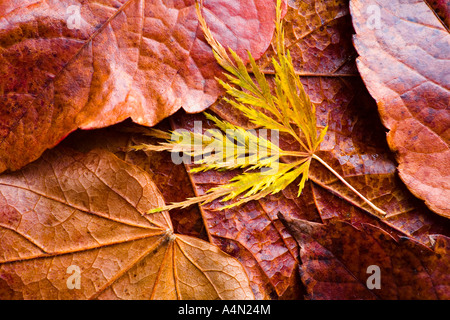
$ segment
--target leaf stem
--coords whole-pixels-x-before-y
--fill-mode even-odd
[[[292,151],[288,151],[280,150],[279,155],[280,156],[284,156],[301,157],[310,157],[311,155],[310,153],[306,152]]]
[[[334,174],[338,179],[357,195],[365,202],[374,210],[378,213],[382,215],[383,217],[387,215],[387,213],[373,204],[372,202],[365,197],[352,186],[338,173],[330,166],[323,160],[319,157],[313,153],[312,158],[318,161]]]

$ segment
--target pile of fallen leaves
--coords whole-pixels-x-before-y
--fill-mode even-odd
[[[283,5],[284,41],[292,59],[293,69],[315,109],[315,128],[326,131],[313,153],[364,196],[365,201],[323,164],[312,159],[305,174],[279,190],[226,209],[220,199],[166,211],[157,210],[170,204],[201,197],[242,175],[244,169],[193,171],[194,165],[173,163],[170,153],[132,147],[158,144],[161,140],[143,133],[151,127],[159,132],[181,129],[193,131],[198,120],[205,130],[222,123],[251,130],[259,126],[238,109],[216,78],[227,80],[200,26],[194,1],[72,1],[8,0],[0,2],[0,223],[0,299],[450,299],[450,110],[450,43],[449,26],[450,8],[446,1],[350,0],[287,1]],[[215,39],[247,63],[252,77],[264,76],[276,88],[277,72],[273,59],[281,53],[276,40],[275,0],[202,0],[201,12]],[[296,151],[300,147],[292,136],[280,134],[280,149]],[[374,207],[386,214],[376,215]],[[209,116],[198,113],[208,109]]]

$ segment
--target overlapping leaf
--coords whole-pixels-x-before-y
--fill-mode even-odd
[[[430,244],[429,235],[435,233],[449,234],[450,228],[445,219],[441,218],[419,204],[396,177],[394,162],[385,141],[384,130],[378,120],[375,103],[370,98],[359,79],[353,61],[355,54],[350,42],[351,24],[346,1],[291,1],[287,16],[288,41],[299,74],[303,74],[302,82],[317,107],[318,127],[329,125],[328,135],[322,144],[320,156],[372,201],[393,216],[382,221],[370,216],[371,210],[350,192],[332,175],[317,163],[310,169],[310,179],[314,182],[306,184],[301,197],[297,197],[296,183],[281,192],[220,213],[213,210],[220,204],[214,203],[201,208],[191,207],[183,222],[183,211],[171,215],[177,230],[206,238],[240,261],[249,277],[252,290],[257,298],[302,298],[303,290],[299,284],[298,273],[299,260],[297,243],[278,218],[279,211],[288,218],[292,218],[318,222],[327,222],[335,219],[346,220],[359,228],[365,223],[376,224],[385,231],[369,227],[385,237],[388,244],[397,249],[399,245],[384,232],[388,232],[395,238],[405,234],[425,244]],[[98,131],[86,132],[74,137],[81,149],[90,150],[93,145],[110,148],[126,161],[140,166],[154,178],[166,202],[180,201],[193,195],[200,195],[212,187],[227,183],[238,171],[224,173],[206,172],[188,176],[184,171],[184,166],[175,166],[167,156],[152,152],[124,153],[116,149],[129,145],[130,135],[134,143],[151,142],[142,137],[125,133],[117,133],[114,128],[101,136]],[[436,260],[427,248],[410,241],[408,243],[426,253],[415,255],[432,270],[445,275],[445,257]],[[243,126],[250,124],[232,108],[219,102],[213,109],[222,118]],[[187,115],[182,112],[171,118],[172,128],[192,129],[194,120],[207,120],[199,115]],[[363,280],[357,281],[352,281],[357,283],[355,291],[363,297],[374,298],[363,285]],[[436,239],[435,251],[447,255],[447,250],[440,246],[446,238],[440,235]],[[345,226],[337,231],[347,230],[358,239],[360,231],[344,223],[338,222]],[[350,278],[343,273],[325,267],[327,276]],[[432,287],[423,286],[420,281],[414,280],[418,292],[422,289],[428,298]],[[299,148],[291,140],[281,138],[284,147]],[[435,287],[438,298],[444,297],[448,289]],[[362,280],[365,266],[354,263],[350,268],[358,268]],[[408,297],[408,288],[397,289],[398,296]],[[446,279],[433,275],[425,278],[445,283]],[[325,233],[317,241],[330,241],[330,233]],[[172,252],[165,249],[166,242],[162,241],[160,252]],[[258,63],[263,66],[269,60],[265,57]],[[383,274],[392,274],[392,269],[383,269]],[[304,282],[310,293],[312,284]],[[411,269],[407,264],[404,269],[410,274]],[[265,68],[266,73],[274,73],[271,69]],[[206,121],[204,127],[212,125]],[[21,270],[18,262],[16,270]],[[192,183],[193,190],[187,184]],[[330,228],[337,224],[331,223]]]
[[[202,111],[215,101],[221,90],[214,78],[219,69],[198,27],[198,22],[194,8],[195,1],[171,2],[147,0],[95,1],[13,1],[0,5],[0,172],[9,169],[15,170],[40,156],[44,150],[55,145],[69,133],[78,128],[91,128],[107,126],[131,117],[135,122],[145,125],[153,125],[182,107],[189,112]],[[204,14],[213,31],[221,41],[241,54],[248,49],[258,58],[269,45],[273,33],[275,12],[273,0],[204,0]]]
[[[165,203],[178,202],[195,195],[191,185],[190,179],[185,167],[181,165],[175,166],[169,153],[144,151],[128,152],[124,151],[130,146],[142,143],[151,143],[155,144],[159,141],[151,137],[142,135],[142,132],[147,132],[147,129],[133,126],[128,122],[125,123],[101,129],[93,130],[79,130],[72,134],[61,143],[64,146],[86,153],[95,149],[105,149],[113,153],[119,158],[127,162],[139,167],[148,173],[153,181],[158,187],[164,199]],[[183,209],[174,209],[169,212],[174,230],[177,233],[194,236],[206,240],[208,239],[200,212],[198,206],[193,206]],[[168,119],[155,126],[161,130],[171,128]]]
[[[318,164],[310,169],[310,179],[314,182],[310,187],[311,191],[302,195],[301,199],[296,199],[296,194],[289,188],[282,195],[268,197],[249,207],[244,207],[240,210],[231,210],[223,216],[203,207],[206,227],[214,242],[228,249],[238,257],[246,251],[245,258],[241,259],[248,269],[254,270],[249,274],[258,274],[263,270],[280,295],[289,287],[290,279],[289,275],[296,263],[296,255],[289,238],[277,221],[277,209],[294,217],[303,217],[315,221],[335,218],[346,219],[356,224],[367,222],[378,225],[389,232],[411,236],[423,243],[429,244],[429,233],[440,233],[449,234],[449,226],[445,219],[441,219],[425,208],[406,190],[396,173],[396,164],[385,142],[384,131],[376,113],[376,106],[355,74],[340,74],[333,66],[334,73],[323,69],[302,79],[306,89],[312,100],[317,105],[318,119],[318,127],[329,124],[329,131],[322,145],[320,156],[327,160],[343,177],[363,193],[368,198],[387,212],[389,217],[381,221],[370,216],[371,210],[358,199],[330,173]],[[212,187],[227,182],[234,174],[219,175],[214,173],[196,174],[192,179],[199,195]],[[228,106],[219,103],[214,108],[219,114],[232,123],[244,126],[249,124]],[[262,232],[272,235],[267,237],[267,244],[274,248],[269,256],[262,247],[254,246],[254,237]],[[185,116],[186,120],[177,116],[175,128],[192,129],[194,120],[202,120],[192,116]],[[348,49],[346,62],[353,57],[355,51]],[[336,28],[333,38],[346,36]],[[299,147],[290,141],[283,141],[295,150]],[[345,24],[345,18],[336,13],[337,20]],[[256,229],[255,225],[265,225],[264,231]],[[283,270],[276,269],[280,264],[284,263]],[[291,7],[288,12],[287,17],[295,10]],[[324,32],[318,25],[314,30]],[[249,234],[246,238],[241,237],[244,232]],[[294,56],[294,59],[301,60],[301,56]],[[264,258],[271,259],[273,263],[267,262]],[[302,41],[289,40],[296,44]],[[331,6],[335,2],[325,2]],[[249,251],[252,256],[248,262]]]
[[[429,243],[429,233],[449,233],[447,224],[417,202],[397,178],[395,163],[385,143],[384,131],[377,117],[375,104],[357,78],[356,70],[347,65],[354,55],[353,49],[348,47],[345,57],[341,59],[342,68],[322,62],[320,69],[299,64],[299,72],[315,70],[315,73],[301,79],[317,108],[319,128],[329,124],[329,131],[321,147],[321,155],[346,179],[372,201],[389,213],[389,218],[382,221],[370,217],[371,210],[366,206],[324,168],[317,164],[310,170],[310,179],[315,182],[305,189],[301,198],[297,198],[296,191],[289,187],[279,195],[271,196],[237,210],[229,210],[223,215],[209,209],[215,207],[201,207],[206,229],[212,241],[242,261],[252,279],[254,291],[261,292],[262,296],[282,296],[292,290],[292,281],[295,277],[297,261],[295,244],[277,218],[278,210],[293,217],[317,221],[335,218],[346,219],[356,224],[367,222],[378,225],[394,234],[407,234],[424,243]],[[296,45],[301,46],[303,41],[316,37],[316,33],[323,34],[326,39],[339,39],[345,43],[350,28],[348,11],[331,1],[324,4],[336,8],[335,20],[330,21],[316,18],[310,33],[304,35],[304,39],[293,39],[295,33],[290,31],[291,50],[298,53],[294,57],[294,61],[301,61],[303,49],[295,50]],[[191,176],[196,195],[201,195],[210,188],[227,182],[236,173],[219,174],[211,172]],[[249,125],[233,108],[219,103],[213,109],[230,122],[243,126]],[[174,129],[180,128],[192,130],[194,121],[206,120],[198,116],[178,115],[174,120]],[[302,13],[294,7],[290,7],[287,14],[288,19],[287,30],[294,30],[295,17]],[[333,56],[333,49],[340,46],[323,46],[324,56]],[[298,146],[294,142],[281,139],[283,144],[295,150]],[[264,246],[257,243],[264,233]],[[321,22],[334,28],[321,28]]]
[[[223,211],[222,215],[205,207],[200,210],[195,205],[178,211],[171,209],[170,214],[177,231],[203,237],[203,231],[211,242],[217,245],[225,252],[237,258],[244,265],[256,297],[268,299],[281,297],[287,299],[301,297],[301,289],[298,285],[298,278],[296,270],[296,244],[280,222],[271,223],[276,219],[277,209],[291,213],[296,217],[320,221],[316,212],[306,215],[294,213],[303,205],[303,197],[297,198],[298,187],[294,184],[292,195],[287,198],[282,194],[257,201],[253,201],[251,205]],[[166,203],[181,200],[192,196],[189,190],[193,188],[194,195],[201,195],[211,187],[226,183],[236,172],[225,173],[205,172],[188,176],[185,166],[173,164],[169,153],[150,151],[135,151],[121,152],[122,149],[132,143],[155,143],[154,138],[143,136],[138,132],[126,132],[127,125],[123,125],[89,132],[78,131],[67,139],[64,143],[86,152],[98,147],[106,147],[128,162],[140,166],[152,175],[163,195]],[[185,115],[179,113],[171,119],[174,128],[192,129],[195,121],[206,120],[200,115]],[[203,122],[203,126],[206,130],[213,123]],[[204,229],[198,229],[200,220]],[[309,188],[304,193],[311,193]],[[161,130],[166,127],[158,126]],[[185,219],[192,219],[191,223]],[[182,186],[176,185],[183,182]]]
[[[85,154],[59,148],[45,153],[41,159],[12,174],[3,174],[0,178],[0,295],[1,299],[247,299],[254,298],[245,273],[239,262],[203,240],[183,235],[173,235],[170,218],[166,212],[152,215],[144,215],[148,209],[163,205],[164,201],[149,175],[137,167],[123,162],[107,151],[96,150]],[[69,286],[71,267],[79,269],[80,287],[76,289]]]
[[[427,2],[448,29],[450,28],[450,1],[448,0],[433,0],[429,2]]]
[[[396,164],[384,141],[384,131],[378,119],[375,104],[355,74],[340,71],[328,72],[336,69],[323,62],[315,75],[310,73],[302,78],[306,90],[317,107],[318,127],[329,126],[327,135],[321,145],[320,156],[333,166],[342,176],[372,201],[388,213],[390,218],[383,220],[383,224],[415,237],[416,239],[425,243],[429,241],[427,236],[429,232],[441,233],[448,228],[448,223],[436,217],[419,203],[403,186],[396,173]],[[348,13],[341,3],[330,1],[321,1],[310,5],[304,11],[308,12],[316,8],[326,7],[337,20],[329,21],[320,15],[321,10],[315,15],[311,16],[308,29],[312,32],[294,32],[297,21],[294,17],[303,16],[303,11],[298,11],[296,7],[290,7],[286,17],[288,21],[286,28],[289,35],[287,41],[294,44],[291,48],[294,60],[304,62],[298,64],[300,74],[315,69],[302,59],[306,49],[301,49],[304,41],[314,43],[309,37],[327,39],[323,34],[328,34],[330,39],[340,39],[344,44],[348,35]],[[313,165],[310,172],[310,178],[316,185],[315,189],[322,187],[329,191],[329,197],[320,196],[321,202],[314,202],[319,206],[322,218],[340,217],[342,219],[362,219],[363,211],[370,212],[368,208],[330,173],[319,165]],[[237,115],[230,106],[219,104],[212,108],[230,122],[246,127],[250,127],[246,121]],[[345,207],[339,206],[333,211],[333,194],[345,199],[349,203]],[[353,48],[348,48],[345,59],[340,59],[346,67],[355,53]],[[327,41],[328,46],[323,46],[323,56],[333,56],[331,41]],[[298,146],[291,141],[282,140],[282,146],[292,144],[291,148],[295,150]],[[326,26],[334,26],[327,30]],[[320,61],[322,55],[317,54]],[[353,70],[349,66],[345,70]],[[324,209],[330,203],[328,210]],[[297,33],[301,38],[296,38]],[[294,46],[299,46],[298,51]]]
[[[434,244],[432,250],[408,238],[396,239],[380,229],[370,225],[365,225],[358,229],[346,223],[338,221],[324,225],[296,219],[282,218],[299,244],[301,264],[300,269],[301,278],[308,290],[308,299],[398,299],[402,300],[419,299],[441,299],[446,300],[450,298],[450,277],[448,270],[450,263],[450,238],[442,236],[433,237]],[[372,275],[378,276],[379,284],[373,279],[368,279]],[[371,288],[370,284],[377,285]]]
[[[354,39],[355,46],[360,56],[358,60],[358,68],[369,91],[376,100],[383,123],[389,130],[387,138],[390,148],[396,153],[399,164],[398,168],[400,176],[411,191],[418,197],[424,200],[428,207],[437,213],[450,218],[450,174],[448,169],[450,165],[450,130],[450,80],[448,73],[450,62],[448,53],[450,49],[450,35],[448,30],[424,1],[357,1],[351,1],[351,9],[356,35]]]

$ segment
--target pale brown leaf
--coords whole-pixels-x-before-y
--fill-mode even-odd
[[[148,209],[165,205],[162,197],[148,174],[137,167],[124,162],[107,151],[95,150],[85,154],[62,148],[46,152],[42,158],[17,172],[0,176],[0,299],[252,299],[253,295],[245,271],[239,262],[205,241],[187,236],[173,234],[171,222],[167,212],[150,215],[145,214]],[[70,266],[80,267],[80,289],[69,289]]]

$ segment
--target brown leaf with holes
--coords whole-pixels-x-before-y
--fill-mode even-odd
[[[450,299],[450,276],[448,272],[450,265],[450,238],[441,235],[433,237],[433,250],[407,238],[396,239],[377,227],[365,224],[358,229],[348,223],[337,221],[324,225],[297,219],[280,217],[300,245],[300,272],[302,280],[308,290],[308,299],[366,299],[398,299],[402,300],[418,299],[423,300]]]
[[[0,6],[0,172],[7,169],[16,170],[39,157],[44,150],[54,146],[68,134],[78,128],[96,128],[110,125],[131,117],[136,123],[151,126],[182,108],[189,112],[199,112],[210,106],[222,91],[215,79],[220,70],[199,28],[194,6],[195,0],[168,2],[159,0],[79,1],[25,1],[14,0]],[[247,49],[256,57],[261,56],[269,45],[273,34],[275,13],[274,0],[205,0],[203,12],[208,24],[221,42],[231,47],[244,57]],[[238,36],[234,30],[240,30]]]
[[[411,192],[424,201],[429,208],[439,214],[450,219],[450,170],[450,144],[450,79],[448,75],[450,68],[450,32],[425,2],[416,0],[400,1],[375,0],[367,1],[351,0],[351,9],[355,31],[354,44],[360,56],[357,61],[360,73],[370,93],[376,100],[383,123],[389,130],[387,137],[390,148],[396,153],[399,164],[398,168],[400,176]]]
[[[147,210],[164,204],[163,199],[149,175],[144,171],[119,159],[107,151],[95,150],[85,154],[61,148],[47,152],[37,161],[14,173],[0,176],[0,299],[7,299],[252,299],[253,295],[246,274],[239,262],[205,241],[185,235],[177,235],[173,233],[170,219],[167,212],[150,215],[144,214]]]

